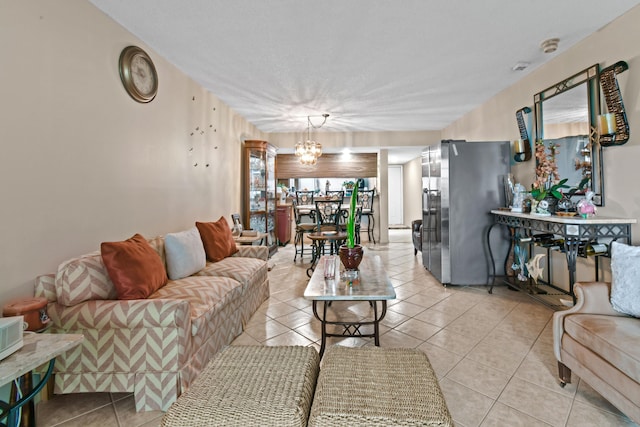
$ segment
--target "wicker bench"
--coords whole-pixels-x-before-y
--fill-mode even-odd
[[[426,355],[419,350],[370,347],[360,348],[330,347],[325,354],[319,376],[319,356],[315,349],[308,347],[279,347],[231,346],[215,357],[190,387],[169,409],[162,418],[162,426],[188,427],[195,426],[306,426],[308,420],[309,426],[454,426],[435,375]]]
[[[254,346],[230,346],[217,355],[200,374],[189,389],[172,405],[162,418],[162,426],[186,427],[191,426],[306,426],[319,370],[319,356],[314,348],[297,346],[268,347]]]
[[[309,420],[309,426],[450,426],[454,425],[435,375],[426,355],[421,351],[412,349],[365,347],[356,349],[337,346],[333,346],[325,353],[320,374],[318,380]]]

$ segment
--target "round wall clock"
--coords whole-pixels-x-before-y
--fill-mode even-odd
[[[150,102],[156,96],[158,87],[158,79],[155,67],[151,59],[144,50],[136,46],[128,46],[121,52],[119,60],[119,71],[122,82],[128,94],[135,100],[142,103]]]

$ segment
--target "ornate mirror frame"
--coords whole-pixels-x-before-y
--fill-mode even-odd
[[[561,95],[585,83],[588,115],[588,140],[584,147],[590,160],[589,170],[590,182],[587,186],[595,193],[593,201],[596,205],[604,206],[604,189],[602,159],[602,147],[599,143],[598,138],[597,120],[600,113],[600,106],[599,63],[588,68],[565,79],[534,95],[534,102],[536,141],[544,141],[544,102]],[[565,165],[570,168],[574,165]],[[536,158],[536,167],[538,162]]]

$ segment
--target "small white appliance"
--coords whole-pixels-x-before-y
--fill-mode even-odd
[[[18,316],[13,316],[0,318],[0,360],[4,359],[13,353],[19,350],[23,345],[23,315]]]

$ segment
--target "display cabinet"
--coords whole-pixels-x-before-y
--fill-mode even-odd
[[[243,225],[245,229],[251,229],[268,234],[266,243],[269,248],[270,256],[277,251],[276,216],[276,192],[275,159],[276,153],[275,148],[265,141],[255,140],[248,140],[244,142],[243,153]]]

